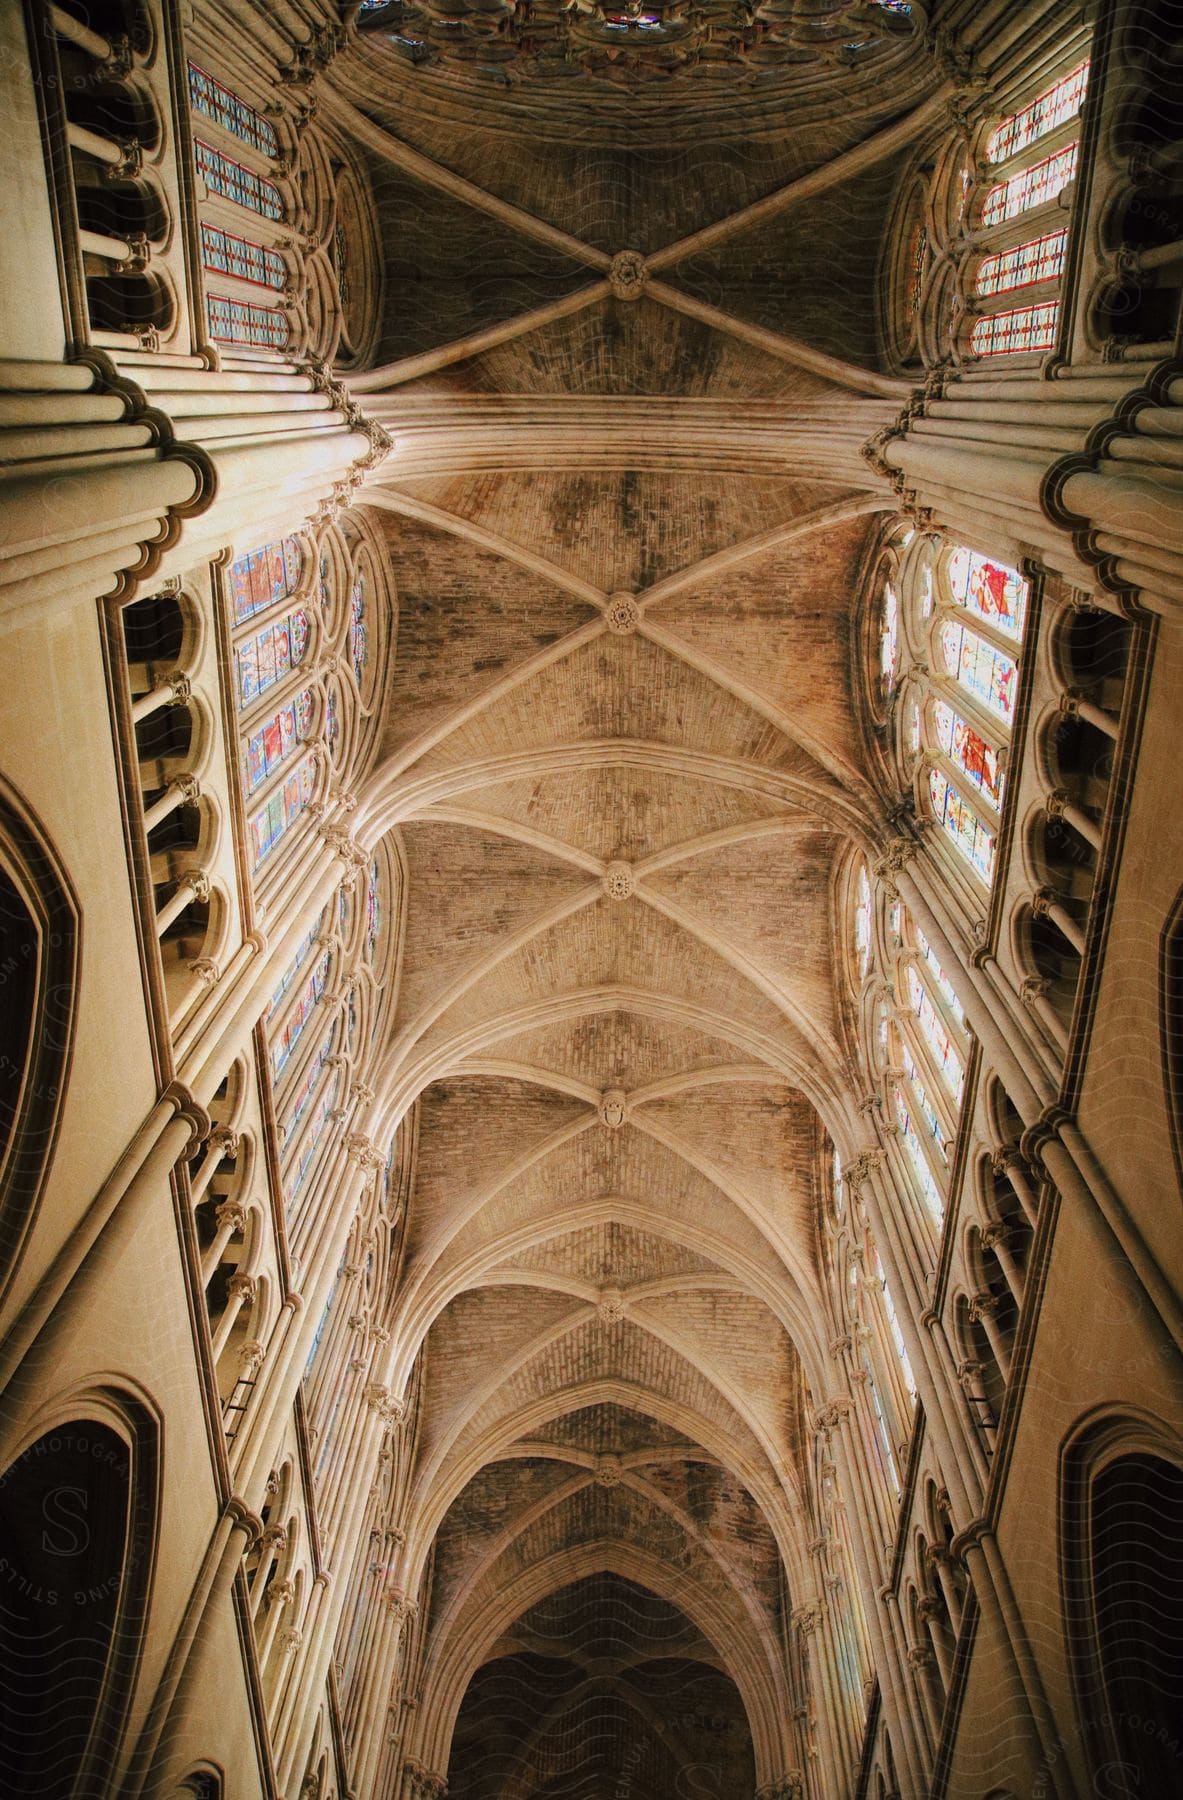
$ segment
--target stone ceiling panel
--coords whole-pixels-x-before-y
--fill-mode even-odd
[[[502,676],[542,648],[596,616],[593,610],[541,577],[447,534],[385,513],[385,523],[399,600],[398,655],[383,734],[382,753],[388,757],[438,720],[445,719],[489,689]]]
[[[799,545],[773,550],[722,576],[706,579],[653,607],[653,622],[764,697],[784,716],[794,720],[807,742],[823,746],[832,764],[858,778],[865,771],[865,748],[857,724],[853,688],[856,662],[851,619],[862,555],[877,528],[874,520],[855,519],[814,534]]]
[[[544,852],[492,833],[430,820],[410,823],[402,828],[409,869],[409,899],[398,1016],[400,1028],[510,936],[552,906],[586,889],[593,878]]]

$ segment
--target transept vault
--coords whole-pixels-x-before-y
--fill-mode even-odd
[[[1181,659],[1179,9],[1172,0],[700,0],[27,0],[4,14],[3,78],[16,169],[0,232],[0,630],[13,715],[1,739],[0,1371],[0,1757],[16,1796],[392,1800],[1027,1800],[1182,1796],[1180,1198],[1181,853],[1172,783]]]

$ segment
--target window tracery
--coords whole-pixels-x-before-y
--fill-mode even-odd
[[[260,153],[272,157],[278,155],[278,139],[273,125],[253,108],[191,60],[188,65],[189,99],[193,109],[211,120]]]
[[[967,545],[917,538],[903,551],[898,574],[899,609],[904,625],[898,692],[907,698],[896,709],[899,765],[905,776],[921,775],[917,805],[936,821],[961,863],[988,889],[993,882],[996,844],[1005,796],[1005,761],[1016,705],[1020,648],[1029,602],[1028,582],[1018,570]]]
[[[284,218],[284,208],[282,196],[276,184],[197,137],[194,146],[197,172],[210,192],[266,219],[278,222]]]

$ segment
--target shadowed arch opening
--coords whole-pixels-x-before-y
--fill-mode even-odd
[[[754,1791],[755,1768],[751,1734],[740,1695],[732,1679],[718,1668],[716,1654],[677,1606],[619,1574],[603,1571],[572,1582],[531,1606],[500,1639],[469,1685],[458,1715],[447,1779],[452,1800],[586,1800],[610,1794],[680,1794],[689,1800]]]

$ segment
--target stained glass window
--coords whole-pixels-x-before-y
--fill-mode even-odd
[[[993,163],[1005,161],[1075,116],[1080,110],[1087,85],[1090,65],[1087,59],[1055,83],[1024,108],[1000,124],[988,140],[985,151],[986,160]]]
[[[845,1206],[845,1195],[839,1154],[836,1147],[832,1149],[831,1168],[833,1203],[835,1214],[840,1218],[843,1214]]]
[[[326,700],[326,726],[325,733],[327,742],[331,748],[336,746],[338,740],[340,727],[339,712],[335,689],[330,689]]]
[[[355,575],[350,594],[350,652],[356,679],[361,686],[368,660],[368,639],[365,615],[366,599],[364,570],[359,569]]]
[[[986,226],[999,224],[1052,200],[1075,178],[1079,145],[1074,143],[1015,174],[989,191],[983,205],[981,223]]]
[[[325,1127],[335,1106],[338,1081],[334,1079],[322,1096],[314,1111],[297,1166],[293,1172],[288,1189],[288,1200],[293,1201],[299,1193],[316,1158]]]
[[[230,579],[235,625],[243,624],[259,612],[289,597],[299,585],[303,567],[303,558],[299,542],[295,537],[290,536],[262,546],[237,559],[231,566]]]
[[[966,721],[942,700],[934,704],[937,742],[947,757],[996,808],[1001,805],[1002,779],[996,753]]]
[[[975,355],[986,357],[1051,349],[1055,345],[1059,312],[1059,301],[1050,301],[1034,305],[991,313],[975,319],[970,335],[970,349]]]
[[[904,1070],[916,1099],[922,1120],[942,1162],[947,1162],[950,1145],[941,1117],[925,1087],[921,1072],[906,1042],[901,1041],[901,1058]]]
[[[288,992],[311,952],[312,948],[324,928],[325,916],[324,911],[305,935],[272,995],[267,1016],[267,1024],[273,1019],[277,1009]]]
[[[320,603],[323,610],[327,611],[331,608],[332,602],[331,570],[329,558],[326,552],[322,549],[319,559],[318,578],[318,587]]]
[[[864,1384],[871,1407],[880,1454],[892,1489],[897,1498],[901,1492],[901,1486],[889,1430],[880,1399],[874,1373],[866,1348],[861,1351],[860,1359],[866,1379]]]
[[[203,220],[201,227],[202,260],[205,268],[254,284],[274,289],[283,289],[287,273],[285,261],[279,252]]]
[[[857,888],[854,931],[857,962],[860,979],[865,979],[870,969],[872,942],[872,896],[868,874],[864,865],[860,870]]]
[[[267,119],[196,65],[190,62],[188,66],[190,102],[195,109],[262,154],[272,157],[278,155],[278,139],[274,128]]]
[[[1008,723],[1013,713],[1016,666],[1013,660],[955,619],[947,619],[939,629],[941,653],[946,673],[982,704]]]
[[[221,196],[268,219],[279,221],[284,215],[282,196],[277,186],[201,140],[195,139],[195,160],[197,172],[210,192]]]
[[[1018,571],[965,547],[958,547],[950,559],[948,574],[951,594],[954,602],[977,614],[997,630],[1017,640],[1021,638],[1029,589],[1026,581]]]
[[[293,770],[259,810],[249,820],[248,835],[254,867],[258,868],[302,812],[315,791],[315,761],[308,755]]]
[[[918,307],[927,263],[928,243],[927,232],[923,221],[917,221],[913,227],[907,253],[907,271],[905,291],[905,308],[909,320],[915,315]]]
[[[938,821],[988,887],[992,879],[994,859],[994,840],[972,807],[940,770],[932,770],[929,777],[930,798]]]
[[[956,1101],[960,1103],[964,1082],[964,1067],[960,1053],[925,984],[914,966],[909,966],[906,977],[909,1004],[943,1080]]]
[[[897,1084],[893,1090],[893,1101],[901,1138],[922,1195],[938,1226],[943,1218],[944,1208],[943,1196],[930,1167],[912,1121],[911,1112],[902,1088]]]
[[[1063,273],[1068,231],[1060,228],[1008,249],[986,256],[978,266],[975,281],[976,293],[985,296],[1012,291],[1059,278]]]
[[[894,691],[897,679],[900,656],[899,611],[898,599],[893,584],[889,581],[884,584],[880,633],[880,684],[883,697],[888,700]]]
[[[902,903],[898,898],[891,901],[888,908],[887,917],[888,931],[892,944],[898,948],[902,943],[902,928],[903,912]]]
[[[278,349],[286,348],[290,340],[289,324],[286,314],[281,310],[210,293],[206,297],[207,320],[211,337],[216,341],[255,347]]]
[[[234,649],[240,710],[248,707],[257,697],[266,692],[301,663],[308,645],[309,625],[307,613],[301,608],[240,642]]]
[[[965,1014],[952,983],[944,971],[934,951],[921,931],[917,928],[915,934],[918,947],[928,969],[932,975],[940,992],[953,1013],[959,1025],[965,1026]]]
[[[875,1035],[877,1048],[880,1061],[885,1064],[889,1058],[889,1020],[887,1007],[885,1002],[881,1000],[877,1005]]]
[[[325,990],[330,970],[331,954],[326,948],[319,956],[301,990],[298,998],[285,1021],[283,1031],[271,1046],[272,1076],[277,1079],[289,1062],[303,1030]],[[272,1009],[276,1002],[273,998]]]
[[[249,799],[310,734],[314,715],[314,706],[311,690],[303,689],[247,738],[243,754],[244,792]]]
[[[331,1026],[315,1051],[297,1086],[289,1097],[280,1132],[282,1148],[286,1148],[295,1135],[300,1122],[306,1113],[319,1084],[322,1072],[332,1046],[333,1032]]]
[[[881,1289],[884,1308],[907,1390],[914,1404],[917,1399],[917,1390],[911,1366],[888,1283],[877,1252],[873,1252],[873,1264],[876,1279]]]
[[[367,958],[372,961],[381,926],[380,873],[379,863],[376,857],[370,867],[366,898],[367,910],[366,937],[366,950]]]

